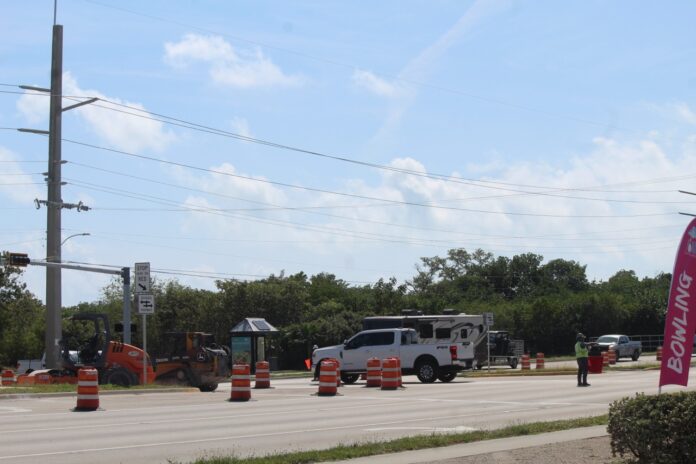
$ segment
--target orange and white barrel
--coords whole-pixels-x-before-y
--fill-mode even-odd
[[[400,385],[400,369],[396,358],[385,358],[382,363],[381,390],[390,390],[397,389]]]
[[[611,365],[615,365],[617,361],[616,354],[616,353],[614,350],[610,349],[609,351],[608,349],[609,363]]]
[[[333,358],[331,359],[336,365],[336,384],[337,388],[342,386],[341,373],[340,364],[338,360],[338,359]]]
[[[381,369],[381,361],[377,358],[372,357],[367,360],[367,364],[366,387],[380,387],[381,385],[382,370]]]
[[[99,409],[99,402],[98,371],[93,368],[82,368],[78,370],[77,398],[76,411],[93,411]],[[39,378],[37,377],[36,383],[39,383]]]
[[[1,385],[4,386],[15,386],[16,384],[16,380],[15,375],[13,371],[8,369],[3,371],[1,377]]]
[[[255,368],[256,368],[255,375],[255,388],[258,389],[270,388],[270,367],[268,361],[257,361]]]
[[[659,345],[656,349],[656,359],[657,361],[661,361],[662,359],[662,347],[660,346]]]
[[[605,368],[609,366],[609,353],[608,351],[604,351],[603,353],[602,351],[603,363],[603,368]]]
[[[400,358],[399,357],[395,357],[397,364],[397,370],[398,386],[401,387],[403,386],[402,377],[401,373],[402,374]]]
[[[251,397],[250,372],[250,368],[249,364],[234,364],[232,369],[231,384],[231,390],[230,401],[249,401]]]
[[[530,370],[531,366],[530,365],[530,355],[528,354],[523,354],[521,358],[521,369],[524,370]]]
[[[536,355],[536,369],[544,369],[545,367],[545,362],[544,353],[540,352],[539,351]]]
[[[337,390],[338,364],[333,360],[323,360],[320,365],[318,393],[321,396],[336,396]],[[340,383],[340,378],[338,380]]]

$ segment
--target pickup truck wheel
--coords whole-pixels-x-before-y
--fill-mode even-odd
[[[446,383],[450,382],[456,378],[458,372],[451,370],[442,372],[438,375],[438,379],[442,382]]]
[[[632,353],[631,358],[633,361],[637,361],[638,360],[640,356],[640,352],[637,350],[636,350]]]
[[[512,357],[510,358],[509,359],[509,364],[512,369],[516,369],[517,365],[518,365],[518,361],[517,357]]]
[[[359,376],[359,374],[341,374],[341,379],[343,383],[348,384],[353,384],[358,380]]]
[[[438,373],[438,367],[435,361],[429,360],[424,360],[419,362],[416,366],[416,375],[420,382],[425,383],[433,383],[437,379]]]

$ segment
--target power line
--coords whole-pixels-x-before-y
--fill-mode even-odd
[[[611,200],[555,194],[551,192],[574,191],[599,191],[603,186],[586,188],[555,188],[544,186],[465,178],[436,173],[426,173],[418,171],[356,160],[343,156],[338,156],[243,135],[162,114],[131,106],[99,97],[71,96],[64,95],[63,98],[78,101],[90,99],[96,99],[110,104],[138,112],[134,113],[95,103],[91,106],[180,127],[271,147],[363,166],[420,177],[457,183],[474,187],[514,192],[515,193],[506,197],[534,195],[587,200],[592,201],[610,201],[628,203],[650,203],[634,200]],[[542,189],[546,190],[541,192],[527,191],[495,186],[502,185]],[[490,198],[498,198],[503,196],[496,196],[492,197],[480,197],[468,198],[462,200],[478,200]],[[31,95],[47,96],[44,92]],[[157,117],[149,117],[139,113],[143,113]]]
[[[96,145],[64,138],[63,141],[74,144],[112,153],[185,168],[193,170],[261,183],[299,190],[374,201],[409,206],[475,213],[518,216],[564,218],[611,218],[650,217],[671,215],[677,213],[649,213],[622,215],[564,215],[499,211],[475,209],[396,200],[368,196],[303,186],[264,179],[260,179],[233,173],[200,167],[180,162],[170,161],[148,156]]]
[[[428,227],[421,227],[356,217],[344,216],[314,211],[314,209],[341,208],[349,208],[353,209],[380,206],[373,204],[361,205],[315,206],[285,207],[270,203],[247,199],[206,190],[190,188],[156,180],[92,166],[81,163],[69,162],[71,164],[108,173],[135,179],[151,183],[218,196],[224,198],[230,198],[254,204],[269,206],[268,208],[254,208],[222,209],[227,212],[236,211],[291,211],[356,222],[374,224],[416,230],[463,235],[460,231],[447,230]],[[154,211],[187,212],[191,209],[178,207],[174,208],[147,208],[117,207],[111,208],[98,206],[97,210],[106,211]],[[511,238],[509,235],[500,238]],[[395,205],[380,205],[390,207]]]

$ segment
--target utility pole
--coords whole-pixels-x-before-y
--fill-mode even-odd
[[[56,14],[57,6],[54,2],[54,21],[52,39],[51,91],[50,97],[48,167],[47,182],[48,186],[47,209],[47,262],[61,263],[61,238],[62,180],[61,176],[62,158],[61,148],[62,130],[62,94],[63,26],[56,24]],[[62,336],[62,276],[60,267],[46,267],[46,307],[47,311],[45,340],[46,368],[61,368],[59,342]]]
[[[60,263],[62,258],[61,247],[61,212],[63,208],[89,211],[89,207],[80,202],[76,204],[62,202],[62,184],[61,169],[63,164],[61,151],[62,131],[62,113],[99,100],[94,97],[66,107],[62,107],[63,26],[56,24],[57,0],[54,0],[54,21],[52,35],[51,89],[23,85],[19,85],[22,89],[50,93],[49,131],[19,128],[17,131],[48,135],[48,169],[46,173],[47,191],[47,200],[35,200],[37,209],[43,204],[47,209],[47,251],[46,262],[51,263]],[[61,368],[59,341],[62,337],[62,278],[60,266],[46,266],[46,327],[45,338],[46,368]]]

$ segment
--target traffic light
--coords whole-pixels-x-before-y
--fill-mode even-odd
[[[13,253],[8,253],[7,261],[8,265],[18,267],[25,267],[30,263],[30,259],[26,253]]]

